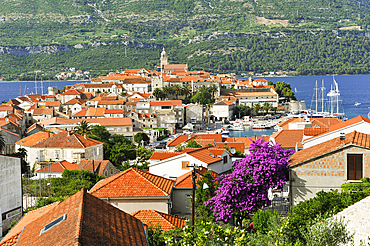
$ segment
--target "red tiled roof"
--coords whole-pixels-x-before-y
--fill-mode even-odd
[[[73,105],[77,103],[78,104],[82,105],[86,100],[85,100],[78,98],[74,98],[70,100],[69,101],[64,103],[64,105]]]
[[[141,210],[131,213],[131,215],[138,219],[148,226],[152,225],[155,231],[156,226],[159,225],[161,230],[166,231],[170,230],[174,227],[178,227],[178,228],[182,229],[185,223],[186,219],[173,215],[166,214],[155,210]]]
[[[24,138],[16,142],[16,144],[25,146],[29,146],[29,147],[33,146],[38,143],[53,136],[55,134],[48,132],[38,132],[34,134]]]
[[[150,105],[153,106],[158,106],[173,105],[182,105],[182,100],[169,100],[167,101],[156,101],[150,102]]]
[[[145,172],[135,168],[129,168],[129,169],[102,180],[97,183],[90,191],[93,196],[100,197],[160,197],[169,196],[172,190],[174,184],[173,180],[162,177]]]
[[[34,145],[34,147],[42,147],[47,148],[51,147],[66,148],[84,148],[96,145],[103,143],[101,142],[90,138],[86,138],[80,135],[75,133],[65,132],[61,132],[44,140]],[[37,134],[32,135],[33,136]]]
[[[362,146],[360,147],[370,148],[370,135],[354,131],[345,135],[345,140],[340,140],[340,137],[335,138],[300,151],[294,153],[291,157],[289,166],[294,166],[312,159],[321,156],[330,152],[345,148],[351,145]]]
[[[68,90],[65,92],[60,95],[78,95],[83,94],[83,93],[76,89],[71,89],[69,90]]]
[[[318,127],[312,128],[314,127],[309,128],[305,127],[307,128],[304,128],[304,135],[307,136],[315,136],[325,132],[329,131],[329,128],[327,127]]]
[[[304,130],[302,129],[298,130],[282,130],[271,135],[271,138],[273,138],[277,144],[284,148],[288,148],[303,147],[302,142],[304,134]]]
[[[105,114],[123,114],[123,111],[125,110],[121,109],[106,109],[104,113]]]
[[[104,113],[106,109],[105,107],[101,107],[95,108],[96,107],[92,107],[88,108],[88,109],[86,113],[86,116],[91,117],[104,117]]]
[[[61,103],[58,101],[42,101],[44,102],[39,102],[40,107],[41,106],[43,105],[47,107],[59,107]]]
[[[181,155],[183,153],[175,152],[167,152],[155,151],[150,158],[150,160],[162,160],[174,157],[175,156]]]
[[[222,151],[221,153],[226,150],[224,150],[207,147],[203,147],[201,148],[185,148],[182,152],[182,153],[186,153],[191,156],[207,164],[211,164],[223,160],[219,157],[216,156],[222,154],[217,154],[215,153],[219,153],[220,150]]]
[[[65,160],[58,162],[49,165],[37,171],[37,172],[42,173],[63,173],[65,169],[70,170],[77,170],[78,165],[74,163],[71,163]]]
[[[80,162],[77,167],[77,170],[86,170],[92,172],[96,170],[99,175],[101,175],[108,164],[109,162],[109,160],[80,160]]]
[[[215,143],[214,139],[194,139],[194,141],[195,141],[200,145],[203,147],[210,146],[214,146],[215,144]]]
[[[98,245],[148,245],[143,226],[141,221],[119,209],[89,194],[83,189],[59,204],[46,213],[26,225],[19,238],[17,245],[89,245],[93,246]],[[41,230],[47,225],[65,214],[67,218],[41,234]]]
[[[180,135],[174,139],[168,142],[167,141],[167,146],[177,146],[177,145],[189,140],[202,139],[212,139],[216,142],[222,142],[222,138],[221,134],[195,134],[197,135]],[[188,137],[190,136],[190,138]]]
[[[225,142],[243,142],[245,146],[245,148],[249,148],[251,143],[256,140],[262,138],[265,140],[263,141],[269,141],[270,136],[266,136],[262,137],[258,136],[256,137],[236,137],[226,138]]]
[[[180,189],[180,188],[187,189],[192,189],[193,185],[192,184],[192,171],[190,171],[180,176],[176,179],[175,188]],[[204,167],[199,167],[201,168],[196,169],[196,173],[197,179],[196,177],[196,182],[201,179],[202,176],[200,175],[204,175],[207,170],[208,172],[208,169]],[[215,171],[210,171],[213,178],[217,178],[218,177],[218,173],[214,172]]]
[[[53,115],[54,110],[53,109],[45,108],[35,108],[33,111],[33,115]]]
[[[240,153],[244,153],[245,145],[245,143],[243,142],[230,142],[224,141],[226,142],[216,142],[216,147],[220,148],[227,147],[227,148],[229,151],[232,146],[235,150],[242,152]]]
[[[124,101],[122,100],[100,100],[98,103],[98,105],[123,105],[124,103]]]
[[[60,203],[60,201],[58,201],[53,203],[29,212],[25,214],[17,224],[10,230],[8,234],[6,234],[0,244],[1,246],[14,245],[9,243],[14,241],[14,239],[18,240],[18,235],[22,232],[23,228],[31,222],[42,216],[48,212]],[[7,242],[8,241],[9,244],[1,244]]]

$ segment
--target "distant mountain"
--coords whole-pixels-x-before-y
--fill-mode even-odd
[[[325,73],[343,73],[346,67],[349,73],[366,73],[370,70],[364,62],[368,55],[362,56],[361,62],[357,59],[351,60],[350,54],[340,54],[346,52],[355,54],[367,52],[368,29],[370,24],[370,0],[245,0],[152,0],[146,1],[124,0],[3,0],[0,6],[0,59],[2,63],[0,75],[12,78],[25,78],[35,70],[43,70],[50,75],[71,66],[84,68],[99,74],[112,70],[138,66],[148,66],[149,70],[157,65],[161,48],[164,44],[173,62],[189,62],[190,68],[205,69],[215,72],[237,72],[275,70],[293,70],[300,74]],[[305,48],[306,42],[311,42],[313,47],[333,58],[318,56],[310,60],[309,55],[299,55],[298,47]],[[353,37],[350,43],[351,49],[345,43],[334,39]],[[264,60],[267,56],[271,60],[252,64],[251,59]],[[311,63],[313,67],[323,64],[324,69],[310,69]],[[278,50],[282,47],[287,47],[290,51]],[[336,62],[337,56],[346,59]],[[280,52],[280,54],[271,54],[271,52]],[[302,65],[309,66],[303,70]],[[333,52],[328,52],[333,47]]]

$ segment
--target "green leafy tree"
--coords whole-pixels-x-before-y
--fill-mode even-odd
[[[181,95],[182,95],[182,91],[181,87],[177,84],[173,87],[173,89],[176,99],[178,99],[178,96]]]
[[[189,142],[188,140],[186,147],[198,148],[203,147],[194,140],[190,140]]]
[[[194,94],[190,100],[190,101],[194,103],[198,103],[202,105],[212,104],[213,102],[212,96],[208,90],[201,88],[195,95]]]
[[[154,97],[158,99],[163,99],[164,97],[163,91],[159,88],[155,88],[152,94],[153,94]]]
[[[259,104],[254,104],[253,107],[255,113],[257,116],[261,108],[261,105]]]
[[[141,141],[144,141],[144,143],[147,143],[149,139],[148,135],[147,134],[143,132],[141,132],[137,133],[134,137],[134,141],[140,145],[141,145]]]
[[[204,174],[197,182],[198,187],[196,191],[195,208],[195,215],[196,219],[203,219],[209,221],[215,221],[215,217],[213,215],[213,211],[209,208],[204,205],[204,203],[214,196],[217,189],[217,183],[214,179],[210,171],[206,171]],[[204,184],[205,184],[209,187],[208,188],[204,188]]]
[[[122,135],[113,134],[108,144],[108,148],[104,151],[107,151],[105,155],[112,163],[114,165],[117,167],[122,167],[123,162],[128,160],[132,160],[136,158],[136,147],[132,142],[132,141]]]
[[[108,130],[107,130],[105,126],[99,125],[93,125],[89,134],[88,137],[106,143],[108,143],[110,139],[111,135]]]
[[[76,133],[82,135],[86,137],[87,135],[91,133],[91,129],[90,125],[87,121],[83,120],[74,128],[74,129]]]
[[[148,160],[149,160],[149,159],[152,155],[154,151],[151,149],[150,149],[140,146],[139,148],[138,146],[137,153],[139,158],[139,162],[144,162]]]
[[[243,105],[239,105],[235,107],[235,114],[240,118],[242,118],[244,116],[250,116],[252,111],[252,110],[249,106]]]
[[[185,95],[186,100],[192,93],[191,87],[187,85],[186,85],[182,87],[183,95]]]
[[[271,108],[271,107],[270,103],[266,103],[268,102],[264,103],[263,108],[264,109],[266,114],[268,114],[268,113]]]
[[[215,98],[215,94],[218,90],[218,86],[217,86],[214,84],[212,84],[208,89],[208,90],[212,95],[212,100],[216,99]]]

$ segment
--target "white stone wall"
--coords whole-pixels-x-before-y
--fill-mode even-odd
[[[133,199],[128,198],[122,199],[124,198],[108,198],[110,199],[104,198],[100,198],[103,200],[114,206],[127,213],[131,213],[140,210],[156,210],[170,215],[171,211],[169,201],[171,200],[167,197],[162,197],[164,198],[131,198]]]
[[[21,169],[21,160],[20,158],[5,156],[0,155],[0,210],[3,215],[5,212],[5,220],[2,221],[2,225],[4,231],[7,230],[9,225],[12,220],[15,220],[14,217],[17,216],[17,211],[10,212],[13,210],[19,208],[19,213],[23,212],[22,211],[22,192]]]

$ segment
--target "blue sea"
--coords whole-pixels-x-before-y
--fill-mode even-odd
[[[334,77],[339,87],[342,103],[342,109],[349,119],[360,115],[367,117],[370,110],[370,94],[370,75],[338,75]],[[306,76],[284,77],[263,77],[266,79],[275,83],[285,81],[286,83],[290,83],[292,90],[296,90],[296,96],[298,100],[305,100],[307,108],[313,108],[314,104],[311,105],[311,101],[313,100],[315,84],[316,80],[320,88],[323,79],[327,94],[333,82],[333,76],[327,75],[329,76]],[[0,82],[0,101],[5,101],[25,94],[25,86],[27,94],[36,93],[35,82]],[[250,130],[242,132],[234,131],[229,134],[233,136],[255,136],[269,135],[275,130],[271,129],[265,130]],[[67,85],[72,85],[81,82],[88,82],[86,81],[43,81],[43,94],[47,94],[47,86],[56,86],[60,89]],[[41,82],[37,81],[37,91],[39,95],[41,91]],[[358,106],[355,106],[355,102],[362,103]]]
[[[84,81],[80,80],[82,81],[43,81],[41,86],[41,82],[42,81],[32,82],[0,82],[0,102],[15,98],[19,96],[24,96],[26,92],[26,94],[36,94],[36,90],[37,90],[37,94],[41,94],[46,95],[48,94],[48,87],[51,86],[56,86],[60,89],[64,89],[62,88],[67,85],[72,85],[78,83],[85,83],[90,81]],[[41,92],[41,88],[43,86],[42,90]]]

